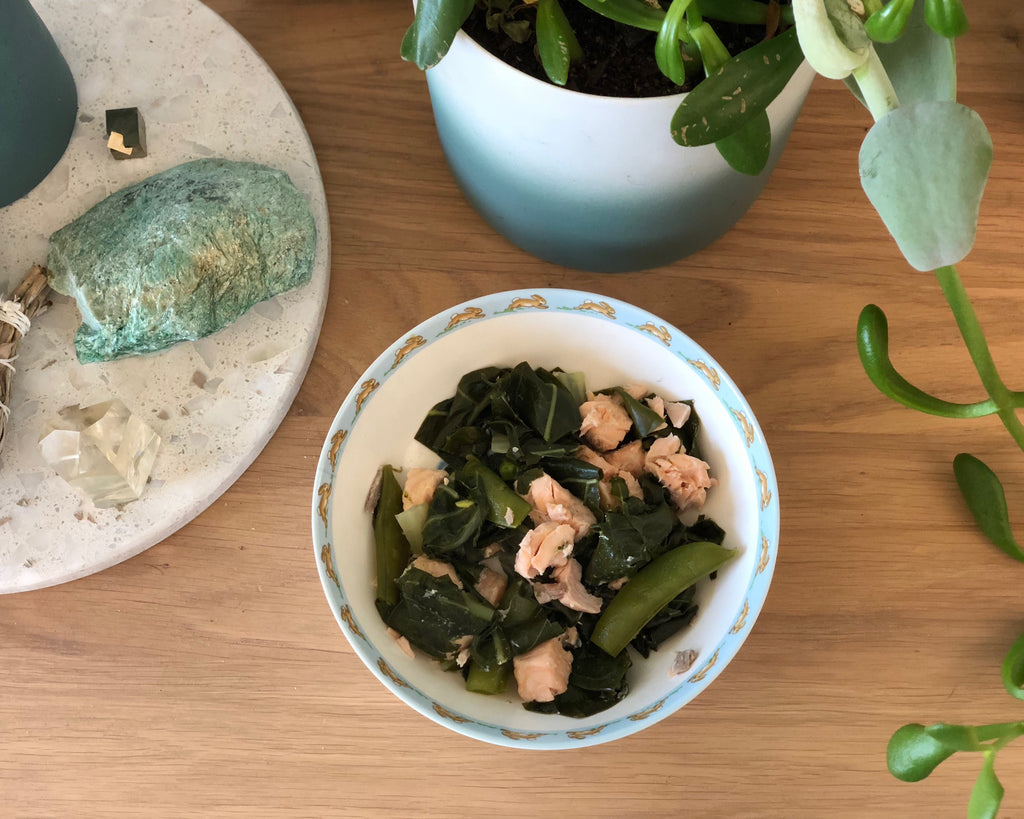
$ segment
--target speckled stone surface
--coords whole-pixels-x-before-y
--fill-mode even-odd
[[[52,309],[37,318],[23,344],[14,379],[9,436],[0,455],[0,593],[38,589],[91,574],[140,553],[193,519],[240,476],[273,435],[302,382],[319,334],[329,282],[329,226],[322,183],[313,150],[297,112],[272,72],[250,46],[216,14],[195,0],[33,0],[76,76],[80,114],[67,152],[47,178],[27,196],[0,211],[0,294],[9,292],[35,262],[45,261],[48,236],[115,191],[185,161],[214,156],[257,162],[284,170],[311,204],[318,232],[312,282],[258,305],[225,330],[153,355],[85,365],[76,361],[74,338],[80,319],[73,300],[57,295]],[[71,488],[43,462],[36,443],[47,422],[66,406],[91,404],[115,398],[153,425],[163,441],[143,498],[120,508],[99,509]],[[104,118],[106,109],[137,106],[146,120],[148,157],[116,162],[107,149]]]

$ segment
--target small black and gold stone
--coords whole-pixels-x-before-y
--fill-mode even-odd
[[[107,109],[106,116],[107,145],[113,157],[119,160],[139,158],[147,156],[144,121],[137,107],[129,108]]]

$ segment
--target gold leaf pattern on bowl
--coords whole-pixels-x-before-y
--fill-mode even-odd
[[[459,312],[452,315],[446,327],[442,330],[442,334],[451,330],[462,323],[476,319],[485,317],[485,312],[479,307],[470,306]]]
[[[719,654],[717,649],[707,663],[703,666],[699,672],[689,679],[690,682],[698,682],[703,680],[714,666],[717,662]]]
[[[545,298],[537,293],[527,297],[517,297],[510,303],[507,309],[510,312],[514,310],[526,308],[544,309],[548,309],[548,304]]]
[[[745,600],[742,610],[738,618],[730,630],[730,634],[737,634],[745,626],[747,617],[749,613],[749,600]]]
[[[381,671],[383,673],[394,682],[401,687],[410,688],[411,686],[406,682],[394,671],[390,667],[383,658],[379,658],[377,664]]]
[[[603,315],[608,318],[614,320],[616,317],[615,309],[606,301],[600,301],[586,300],[572,309],[576,310],[596,312]]]
[[[527,733],[519,732],[508,729],[502,729],[501,733],[505,736],[514,740],[535,740],[541,737],[543,733]]]
[[[644,710],[629,716],[629,719],[633,721],[640,721],[646,719],[663,707],[667,698],[661,700]]]
[[[732,414],[736,417],[743,429],[745,441],[748,447],[753,444],[755,437],[754,429],[747,418],[742,412],[735,409],[731,409]]]
[[[760,487],[760,508],[763,510],[767,509],[772,499],[772,493],[769,488],[768,477],[760,469],[755,467],[755,471]]]
[[[426,340],[422,335],[414,334],[405,340],[402,347],[396,351],[394,360],[388,372],[397,368],[401,361],[412,352],[416,349],[426,344]]]
[[[711,367],[701,360],[687,359],[687,362],[705,376],[717,391],[721,385],[721,378],[715,369]]]
[[[332,547],[330,543],[325,543],[322,547],[320,555],[321,561],[325,567],[325,571],[329,578],[340,588],[340,583],[335,571],[332,558]]]
[[[341,605],[339,612],[340,616],[352,632],[363,640],[366,640],[366,638],[356,624],[354,617],[349,606],[347,605]]]
[[[454,714],[446,709],[438,703],[434,701],[433,706],[434,711],[443,718],[462,724],[472,722],[470,719]]]

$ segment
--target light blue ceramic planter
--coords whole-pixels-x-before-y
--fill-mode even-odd
[[[77,117],[77,93],[72,73],[45,25],[27,0],[0,0],[0,208],[8,205],[30,192],[52,170],[66,150]]]
[[[670,137],[669,122],[684,95],[639,99],[608,98],[578,93],[545,83],[514,70],[460,31],[444,60],[426,72],[436,124],[446,158],[465,197],[497,231],[533,255],[570,267],[598,272],[641,270],[670,263],[693,253],[720,237],[744,214],[760,194],[785,145],[815,74],[805,63],[769,109],[773,144],[769,164],[756,178],[734,172],[713,147],[681,148]]]

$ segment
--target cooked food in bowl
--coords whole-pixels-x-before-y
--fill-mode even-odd
[[[414,437],[441,460],[438,469],[384,464],[371,491],[376,559],[376,605],[391,634],[407,654],[421,653],[464,677],[467,691],[501,695],[513,684],[527,710],[583,718],[604,710],[628,696],[632,657],[645,658],[691,622],[697,613],[696,586],[730,561],[736,552],[723,546],[725,531],[699,511],[718,482],[697,448],[700,422],[691,402],[660,394],[642,385],[608,385],[590,392],[585,373],[543,369],[523,362],[514,367],[487,367],[464,374],[454,395],[433,406]]]

